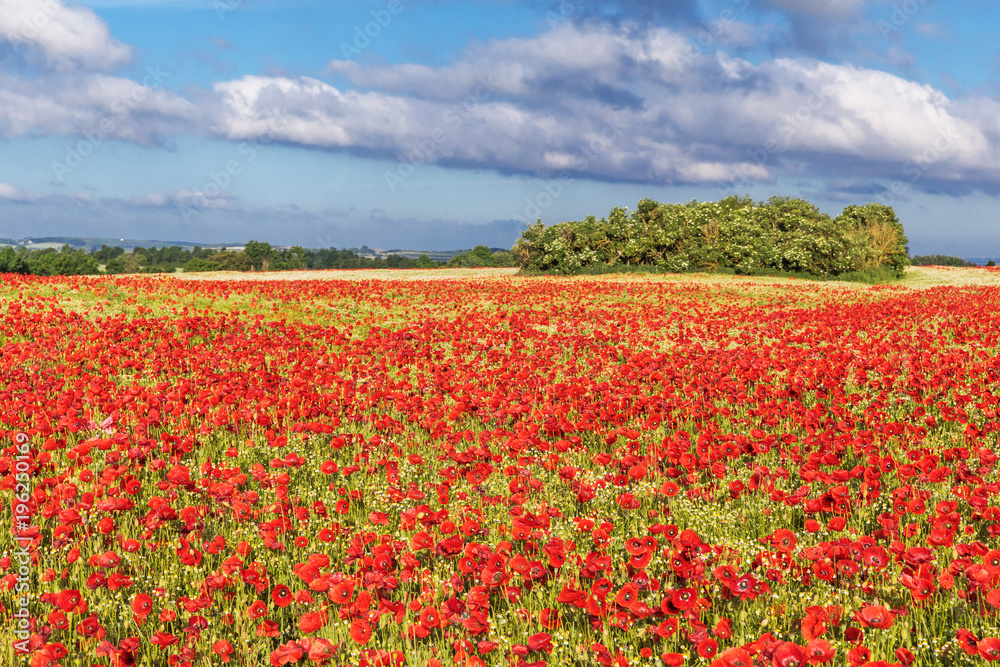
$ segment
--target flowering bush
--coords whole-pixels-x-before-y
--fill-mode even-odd
[[[571,274],[591,265],[658,266],[669,272],[727,270],[747,275],[767,271],[803,273],[818,276],[836,276],[855,271],[887,267],[900,276],[907,263],[906,237],[891,208],[877,204],[848,207],[834,220],[804,200],[776,197],[758,204],[748,198],[732,197],[716,202],[680,204],[658,204],[649,199],[641,201],[632,215],[622,208],[613,209],[606,220],[589,217],[579,222],[563,222],[545,228],[540,222],[524,231],[513,249],[524,270]]]

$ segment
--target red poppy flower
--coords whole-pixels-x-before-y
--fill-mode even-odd
[[[283,608],[291,604],[293,597],[289,588],[282,584],[278,584],[271,590],[271,599],[276,606]]]
[[[144,618],[151,612],[152,606],[152,598],[148,595],[144,593],[137,593],[134,597],[131,603],[131,609],[135,615]]]
[[[256,627],[256,634],[261,637],[278,637],[281,633],[281,626],[277,623],[271,620],[264,620]]]
[[[821,639],[813,639],[807,643],[804,654],[806,661],[811,665],[823,664],[832,661],[836,654],[836,649],[832,647],[828,641]]]
[[[106,635],[105,629],[100,623],[96,616],[92,615],[77,625],[77,633],[85,637],[101,639]]]
[[[706,659],[715,657],[718,649],[718,642],[714,639],[708,638],[701,641],[697,644],[697,652],[699,656]]]
[[[682,588],[672,593],[671,600],[674,607],[679,610],[684,611],[691,609],[697,601],[697,594],[694,588]]]
[[[346,581],[334,586],[328,593],[329,599],[336,604],[344,605],[350,602],[353,596],[354,585],[353,582]]]
[[[253,619],[260,618],[268,614],[267,605],[261,600],[255,600],[247,610],[248,616]]]
[[[979,640],[976,646],[979,656],[988,661],[993,661],[1000,660],[1000,639],[993,637],[988,637]]]
[[[551,635],[548,633],[537,633],[529,637],[527,643],[528,647],[533,651],[537,651],[547,653],[551,653],[553,646],[551,639]]]
[[[350,634],[352,638],[357,644],[362,645],[367,644],[372,635],[372,628],[368,621],[359,618],[354,620],[350,627]]]
[[[231,655],[235,650],[229,641],[223,639],[215,642],[212,646],[212,651],[219,656],[223,663],[227,663],[230,661]]]
[[[739,647],[734,647],[726,650],[719,655],[719,659],[724,667],[750,667],[753,663],[753,657],[746,649]]]
[[[440,624],[440,616],[438,610],[434,607],[424,607],[421,611],[419,618],[421,624],[428,628],[437,628]]]
[[[785,529],[780,529],[775,531],[771,538],[771,543],[777,551],[785,553],[792,553],[795,549],[797,541],[795,534],[791,530]]]
[[[178,642],[178,638],[173,634],[157,631],[153,637],[149,639],[150,643],[158,646],[162,650]]]
[[[792,642],[783,642],[775,651],[772,658],[773,667],[797,667],[805,662],[805,656],[801,647]]]
[[[868,566],[880,570],[884,568],[888,565],[889,561],[888,555],[884,548],[877,546],[872,546],[865,549],[862,556],[863,562]]]
[[[869,605],[859,610],[855,615],[855,619],[864,627],[887,628],[892,627],[894,620],[892,614],[884,605]]]
[[[410,542],[410,548],[415,551],[430,549],[434,548],[434,539],[427,531],[419,531],[412,536]]]
[[[325,623],[324,613],[318,612],[307,612],[300,617],[298,625],[300,631],[304,634],[310,634],[320,629]]]
[[[561,620],[558,610],[548,607],[542,609],[539,615],[539,623],[547,629],[558,629],[561,625]]]
[[[633,584],[629,583],[622,587],[618,592],[615,600],[618,605],[627,609],[632,609],[638,601],[638,588]]]
[[[60,591],[56,597],[56,603],[63,612],[72,612],[82,601],[82,597],[80,591],[75,589]]]

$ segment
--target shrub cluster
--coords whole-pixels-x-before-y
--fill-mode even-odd
[[[903,228],[891,207],[873,203],[849,206],[833,219],[805,200],[776,196],[765,202],[754,202],[751,198],[734,196],[715,202],[693,202],[686,204],[662,204],[645,198],[633,213],[616,206],[607,218],[565,222],[545,227],[540,221],[523,232],[513,249],[523,270],[565,274],[588,273],[601,267],[657,267],[665,272],[719,271],[750,275],[772,272],[828,277],[861,272],[887,271],[899,277],[909,261],[906,239]]]

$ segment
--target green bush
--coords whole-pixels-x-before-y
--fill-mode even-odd
[[[513,250],[523,271],[563,274],[606,272],[602,267],[655,267],[662,272],[720,271],[752,276],[764,272],[830,277],[887,267],[898,276],[908,263],[904,230],[890,207],[874,204],[848,207],[834,220],[805,200],[778,196],[757,204],[751,198],[733,196],[717,202],[691,202],[687,204],[662,204],[646,199],[639,202],[636,212],[617,207],[599,221],[592,215],[583,220],[544,226],[540,221],[523,232]]]

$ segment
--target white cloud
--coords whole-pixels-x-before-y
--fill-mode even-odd
[[[8,183],[0,182],[0,199],[16,202],[31,202],[38,201],[46,196],[42,193],[28,191],[20,189]]]
[[[536,37],[495,40],[471,46],[450,65],[372,64],[335,60],[328,64],[329,82],[307,77],[251,76],[220,82],[191,100],[157,86],[159,81],[142,83],[98,73],[53,73],[31,80],[0,73],[0,137],[53,135],[110,138],[153,146],[162,138],[192,133],[238,141],[273,142],[396,160],[401,172],[424,164],[550,177],[565,169],[588,179],[656,184],[716,184],[738,180],[771,181],[784,172],[825,177],[849,169],[873,177],[898,178],[906,165],[918,165],[922,184],[933,187],[998,181],[998,121],[971,101],[956,103],[935,88],[880,71],[801,58],[773,59],[759,63],[695,49],[684,35],[664,28],[566,22]]]
[[[186,123],[196,122],[200,115],[196,105],[189,100],[167,90],[144,85],[133,80],[100,74],[56,75],[30,80],[0,74],[0,137],[26,137],[52,135],[85,137],[95,144],[107,139],[117,139],[143,145],[155,145],[160,137],[182,133]]]
[[[69,7],[59,0],[0,0],[0,41],[6,41],[17,49],[40,52],[49,66],[61,69],[84,68],[94,70],[112,70],[129,62],[131,58],[131,48],[112,38],[106,24],[90,9],[83,7]]]
[[[249,77],[217,85],[216,132],[236,141],[266,135],[291,144],[393,158],[416,165],[423,162],[548,176],[564,168],[591,178],[646,183],[717,183],[741,179],[772,181],[794,158],[795,170],[821,176],[837,172],[847,160],[872,174],[898,178],[904,165],[918,163],[925,183],[937,178],[955,182],[964,173],[980,173],[998,167],[995,120],[954,103],[938,90],[885,72],[806,59],[778,59],[756,64],[720,53],[711,55],[692,50],[683,37],[668,30],[565,24],[537,37],[497,40],[471,48],[450,66],[364,64],[334,60],[327,71],[362,89],[354,91],[309,78]]]
[[[242,209],[239,203],[230,193],[223,191],[217,191],[209,192],[182,189],[178,190],[164,190],[139,196],[110,200],[106,199],[102,200],[105,204],[115,202],[129,206],[155,208],[189,208],[201,210],[224,210],[233,211]]]
[[[943,39],[947,34],[940,23],[919,22],[915,26],[915,31],[922,36],[934,39]]]

